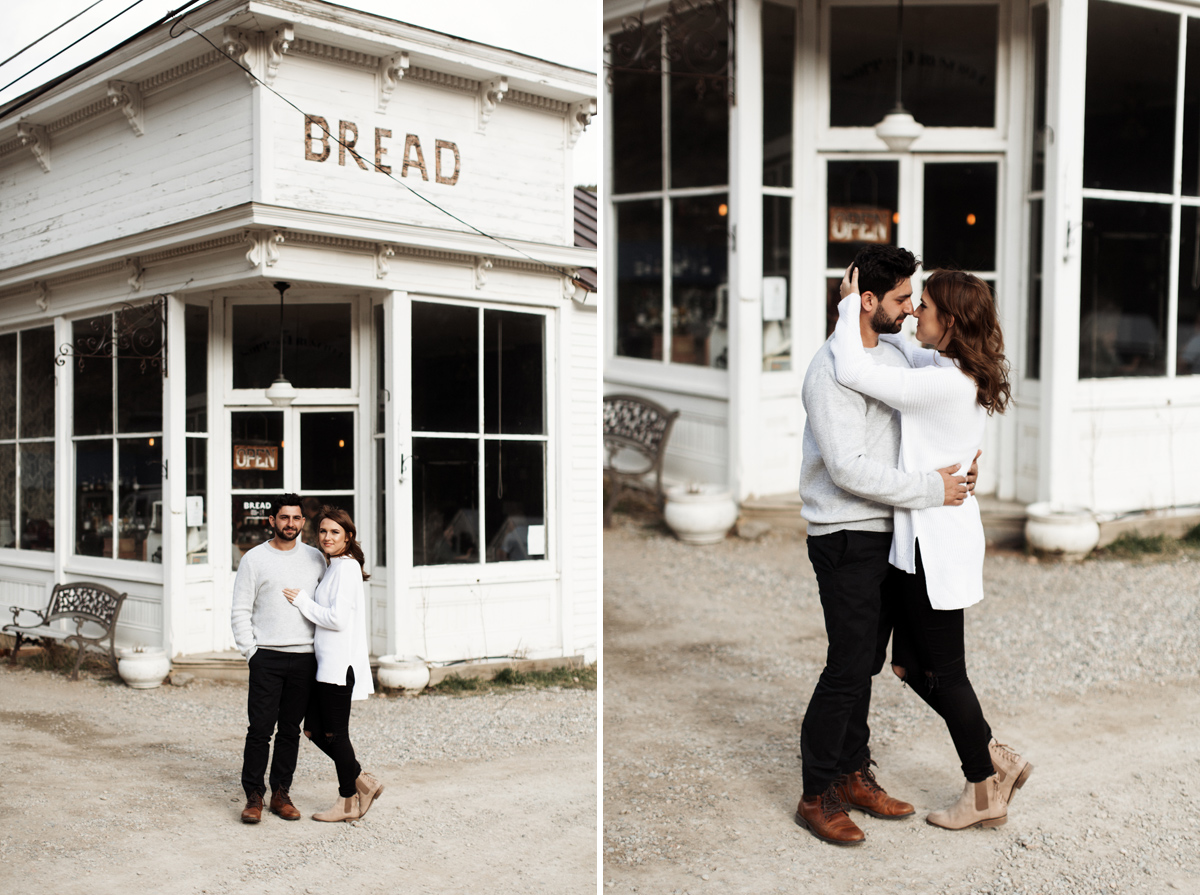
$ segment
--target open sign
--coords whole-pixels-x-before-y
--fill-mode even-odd
[[[233,469],[241,470],[278,471],[278,447],[270,446],[257,446],[235,445],[233,449]]]
[[[868,207],[829,207],[829,229],[828,242],[833,243],[859,243],[888,244],[891,240],[892,212],[888,209]]]

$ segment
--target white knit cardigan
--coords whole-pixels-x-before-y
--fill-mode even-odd
[[[976,399],[976,383],[953,362],[935,351],[918,347],[906,338],[885,335],[880,337],[902,348],[913,369],[876,365],[863,348],[859,322],[861,301],[856,292],[841,300],[832,346],[837,381],[901,411],[901,443],[899,467],[902,471],[928,471],[958,464],[963,475],[970,466],[983,438],[986,412]],[[915,545],[919,539],[929,598],[933,609],[961,609],[983,599],[982,572],[985,542],[977,500],[971,495],[959,506],[944,506],[913,510],[896,507],[890,563],[909,574],[915,574]]]
[[[344,555],[333,558],[313,597],[302,591],[293,603],[302,614],[316,625],[313,644],[318,666],[317,681],[345,686],[347,666],[354,669],[352,700],[365,699],[374,692],[367,641],[364,585],[361,566],[353,557]]]

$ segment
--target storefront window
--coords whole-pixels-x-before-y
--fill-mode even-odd
[[[671,357],[672,362],[725,369],[728,364],[728,337],[727,322],[728,286],[727,262],[728,256],[727,195],[676,198],[672,203],[672,334]]]
[[[1026,377],[1033,380],[1040,379],[1041,318],[1042,308],[1043,207],[1044,203],[1042,199],[1030,200],[1030,217],[1028,255],[1029,259],[1028,280],[1028,294],[1026,330]]]
[[[112,314],[73,323],[74,354],[76,497],[76,550],[77,554],[146,562],[162,563],[162,410],[163,380],[161,368],[144,358],[162,354],[162,330],[158,325],[140,326],[136,333],[115,331]]]
[[[352,380],[351,329],[352,307],[350,303],[310,303],[286,302],[283,316],[283,365],[285,377],[297,388],[350,388]],[[233,306],[233,388],[238,389],[261,389],[269,387],[279,374],[280,311],[278,304],[241,304]]]
[[[374,539],[376,559],[375,565],[382,568],[387,566],[387,523],[386,430],[386,407],[389,397],[386,387],[386,353],[384,308],[382,304],[373,306],[372,321],[374,344],[374,368],[376,403],[375,423],[373,435],[375,453],[376,503],[375,535]]]
[[[845,269],[854,259],[861,248],[871,244],[897,244],[900,219],[898,210],[899,188],[899,164],[894,161],[829,161],[827,167],[827,265],[826,334],[831,333],[836,320],[839,285]]]
[[[1200,207],[1190,206],[1181,209],[1181,221],[1178,290],[1177,356],[1176,373],[1183,375],[1200,375]]]
[[[186,490],[185,513],[187,563],[200,564],[208,562],[207,493],[208,425],[208,351],[209,311],[206,306],[188,304],[185,309],[186,475]]]
[[[784,196],[764,195],[763,203],[763,371],[782,371],[791,369],[791,308],[790,295],[792,198]]]
[[[661,27],[652,24],[644,41],[635,46],[646,55],[627,59],[620,55],[620,44],[613,50],[612,67],[612,104],[621,111],[612,117],[613,172],[613,192],[618,193],[632,193],[661,190],[663,185],[663,148],[662,139],[663,81],[657,70],[663,59]]]
[[[40,328],[0,336],[0,547],[50,552],[54,549],[54,418],[55,408],[53,327]]]
[[[663,232],[662,199],[645,201],[624,202],[615,206],[617,226],[617,317],[616,352],[620,356],[662,360],[663,284]]]
[[[545,387],[545,322],[540,315],[419,302],[412,302],[413,477],[413,564],[433,565],[542,559],[547,556],[546,530],[547,434]],[[466,428],[467,410],[474,412],[473,426]]]
[[[995,118],[999,7],[995,5],[905,6],[903,20],[903,106],[926,127],[995,127]],[[830,127],[874,127],[896,104],[896,6],[833,6],[830,12]]]
[[[924,167],[923,266],[926,270],[948,267],[977,272],[994,271],[996,266],[997,207],[998,200],[997,164],[993,162],[972,162],[968,163],[927,163]]]
[[[1040,379],[1043,231],[1045,166],[1048,135],[1047,120],[1048,8],[1046,4],[1032,6],[1030,13],[1031,45],[1032,50],[1030,92],[1031,129],[1030,164],[1028,184],[1029,196],[1028,203],[1029,212],[1025,347],[1025,377],[1032,380]]]
[[[792,187],[793,145],[793,114],[795,74],[796,12],[794,8],[764,2],[762,10],[763,87],[763,186]]]
[[[681,49],[671,56],[668,82],[670,94],[670,188],[680,188],[723,185],[728,183],[729,123],[729,99],[726,91],[714,88],[707,77],[722,71],[728,63],[728,26],[724,17],[709,10],[702,10],[680,17],[679,23],[689,36],[672,44]]]

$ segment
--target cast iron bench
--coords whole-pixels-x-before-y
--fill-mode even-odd
[[[661,507],[663,497],[662,484],[662,471],[667,443],[674,423],[681,411],[670,411],[654,401],[630,394],[609,394],[603,398],[604,478],[610,492],[605,502],[603,523],[606,528],[611,527],[612,513],[625,481],[639,479],[651,472],[655,473],[655,491]],[[627,464],[631,452],[634,456],[632,463]],[[618,457],[623,461],[618,467]]]
[[[10,657],[10,664],[15,663],[22,640],[28,641],[47,638],[61,640],[79,648],[70,679],[76,680],[85,649],[90,648],[102,653],[107,652],[115,673],[117,666],[114,641],[115,628],[121,607],[127,595],[121,594],[106,586],[89,582],[73,582],[54,586],[47,609],[37,610],[13,606],[9,608],[13,615],[13,622],[0,628],[0,633],[12,634],[16,641]],[[32,613],[40,619],[37,623],[30,625],[18,625],[20,612]],[[62,630],[52,624],[57,621],[66,619],[74,623],[74,630]],[[85,626],[91,626],[91,631],[85,634]],[[108,643],[107,651],[102,643],[106,639]]]

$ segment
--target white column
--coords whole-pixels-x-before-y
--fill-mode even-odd
[[[384,301],[385,353],[385,379],[389,397],[385,410],[385,470],[389,520],[388,533],[388,599],[387,644],[389,654],[423,655],[422,632],[415,628],[421,620],[414,608],[414,599],[409,587],[412,559],[412,514],[410,481],[413,467],[411,429],[411,378],[409,366],[411,339],[411,313],[407,292],[394,292]]]
[[[1039,419],[1038,472],[1038,495],[1040,500],[1065,501],[1071,493],[1077,447],[1073,419],[1074,397],[1078,380],[1078,360],[1082,226],[1082,183],[1087,17],[1087,0],[1051,0],[1049,7],[1049,41],[1047,119],[1052,135],[1047,145],[1041,359],[1041,399]]]
[[[71,439],[73,431],[73,382],[77,361],[72,355],[58,357],[65,362],[55,368],[55,468],[60,473],[56,476],[54,501],[55,537],[55,555],[53,581],[59,583],[65,581],[65,568],[73,552],[76,536],[75,504],[76,480],[73,445]],[[64,318],[58,317],[53,320],[56,355],[60,346],[72,346],[72,323]]]
[[[743,0],[736,4],[736,68],[734,85],[737,99],[730,116],[730,219],[733,236],[730,257],[730,293],[728,313],[730,330],[729,479],[736,500],[743,501],[755,489],[754,472],[762,463],[759,404],[761,375],[762,197],[762,173],[763,157],[761,0]]]
[[[186,352],[185,305],[182,299],[173,295],[165,297],[167,374],[163,381],[163,435],[162,455],[164,462],[162,521],[163,588],[162,592],[163,644],[169,656],[174,656],[188,649],[186,634],[188,625],[187,610],[188,604],[185,580],[186,546],[187,535],[185,509],[186,487]]]

